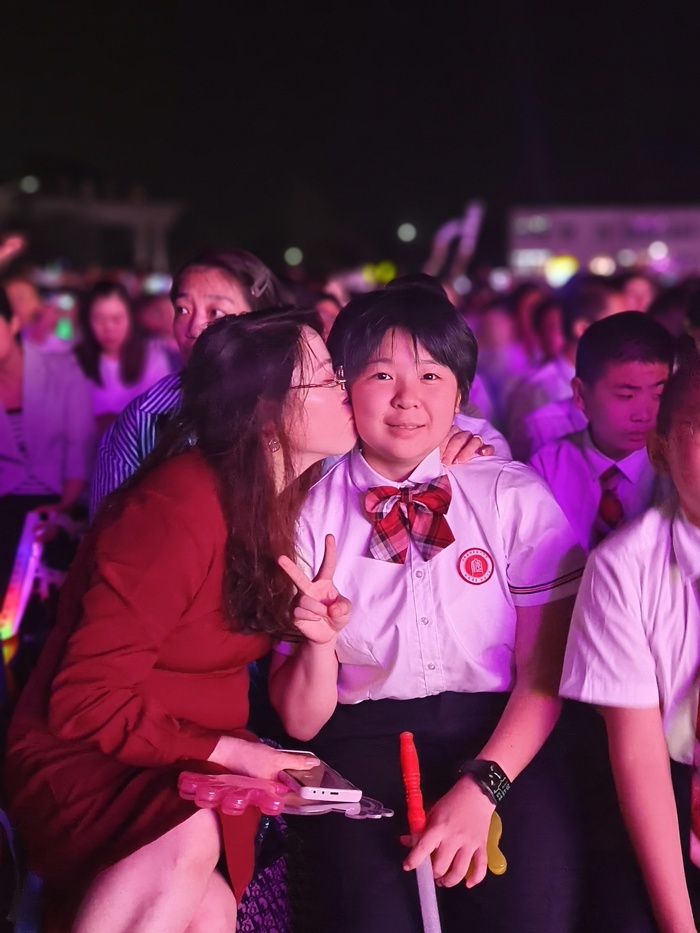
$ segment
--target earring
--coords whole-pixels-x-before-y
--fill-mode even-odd
[[[280,450],[281,446],[280,441],[276,437],[272,437],[268,442],[268,446],[270,451],[274,453]]]

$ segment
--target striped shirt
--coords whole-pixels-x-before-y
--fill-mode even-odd
[[[130,403],[105,433],[100,444],[91,489],[90,513],[93,518],[102,499],[117,488],[136,471],[155,446],[159,419],[172,416],[179,408],[181,401],[180,373],[169,375],[159,380],[148,390]]]

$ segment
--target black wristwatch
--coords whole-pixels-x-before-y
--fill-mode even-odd
[[[502,801],[510,787],[511,783],[507,776],[500,766],[494,761],[478,759],[470,759],[462,764],[458,772],[459,777],[470,774],[484,794],[496,805]]]

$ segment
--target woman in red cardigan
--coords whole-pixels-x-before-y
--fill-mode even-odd
[[[354,425],[343,382],[335,376],[326,347],[305,312],[255,312],[216,321],[197,341],[183,379],[183,406],[158,448],[125,490],[116,493],[83,543],[63,590],[56,626],[15,712],[8,743],[7,778],[11,809],[46,891],[47,927],[84,933],[230,931],[235,927],[236,904],[251,876],[258,811],[250,807],[243,816],[227,817],[181,799],[176,789],[179,770],[231,771],[274,780],[283,767],[300,767],[299,759],[261,744],[247,730],[248,663],[268,652],[271,641],[295,631],[288,618],[292,589],[276,558],[292,549],[294,521],[318,460],[347,451],[355,443]],[[229,883],[215,868],[224,854]]]

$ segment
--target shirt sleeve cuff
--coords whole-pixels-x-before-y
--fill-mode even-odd
[[[191,723],[181,723],[176,743],[177,760],[195,759],[200,760],[207,760],[218,743],[220,735]]]

